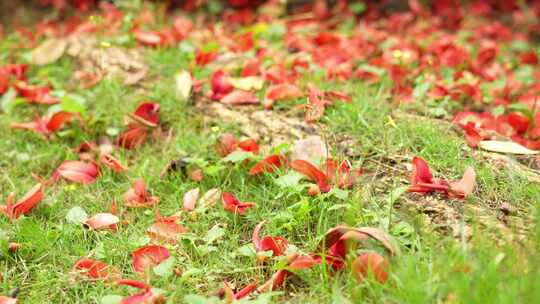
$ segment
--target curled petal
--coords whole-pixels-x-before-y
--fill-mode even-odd
[[[353,275],[359,283],[362,283],[366,277],[368,277],[370,272],[373,273],[374,277],[378,282],[383,283],[387,281],[388,277],[388,272],[389,264],[387,260],[382,256],[376,253],[372,252],[368,252],[360,255],[354,261],[352,265],[352,271]]]
[[[100,156],[100,160],[102,164],[106,166],[115,172],[119,173],[125,171],[126,167],[120,163],[120,161],[111,155],[107,153],[102,153]]]
[[[249,175],[258,175],[264,173],[262,172],[272,173],[277,168],[279,168],[287,164],[287,160],[284,156],[279,154],[274,154],[276,155],[271,155],[260,161],[251,168],[249,172]]]
[[[261,241],[260,236],[260,231],[265,222],[266,221],[261,221],[255,228],[252,236],[252,240],[255,247],[257,251],[267,251],[271,250],[274,256],[278,256],[283,254],[286,249],[288,245],[287,240],[281,237],[277,237],[265,236]]]
[[[126,149],[132,149],[143,144],[146,140],[148,135],[148,128],[140,126],[142,127],[135,127],[130,129],[124,133],[120,135],[117,139],[117,145]]]
[[[115,215],[111,213],[99,213],[86,220],[85,223],[89,228],[96,230],[106,228],[112,229],[116,229],[116,225],[120,222],[119,218]]]
[[[103,262],[86,258],[82,258],[76,262],[73,268],[74,271],[81,275],[83,275],[93,280],[109,280],[119,278],[120,274],[118,270],[114,268]]]
[[[60,111],[55,113],[50,117],[46,123],[47,130],[51,133],[53,133],[60,129],[62,125],[68,121],[73,117],[73,113],[62,111]]]
[[[165,247],[154,245],[150,245],[139,248],[132,253],[132,260],[133,266],[135,271],[139,272],[143,272],[150,268],[154,267],[170,257],[170,253]]]
[[[431,172],[427,163],[421,158],[420,157],[414,156],[412,161],[413,167],[413,169],[411,179],[411,185],[415,185],[419,183],[432,183],[433,179]]]
[[[241,202],[232,194],[227,192],[223,192],[222,196],[223,200],[223,205],[225,210],[230,212],[237,213],[241,215],[245,214],[246,209],[254,206],[257,204],[250,202]]]
[[[159,115],[160,105],[156,103],[150,102],[142,102],[137,108],[134,113],[130,114],[130,117],[136,120],[136,121],[144,126],[151,127],[156,127],[159,122]]]
[[[328,183],[328,179],[326,175],[316,167],[308,161],[302,160],[295,160],[291,163],[291,167],[298,172],[303,174],[318,185],[322,192],[326,192],[330,191],[330,187]]]
[[[200,191],[199,188],[195,188],[185,193],[183,199],[183,206],[186,211],[192,211],[195,209],[196,203],[198,199]]]
[[[99,168],[94,163],[90,163],[79,161],[73,161],[69,160],[63,162],[55,171],[53,175],[53,179],[56,180],[60,177],[62,177],[70,181],[79,183],[84,184],[94,183],[99,173]]]
[[[7,203],[6,212],[9,218],[14,219],[18,219],[21,215],[26,214],[38,205],[38,203],[42,201],[44,197],[43,190],[43,183],[38,183],[24,196],[20,199],[14,204]]]
[[[299,270],[312,268],[315,265],[320,263],[322,259],[318,258],[315,258],[309,255],[301,255],[297,257],[288,265],[288,269],[295,270]]]

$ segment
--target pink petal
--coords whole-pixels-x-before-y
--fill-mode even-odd
[[[109,213],[99,213],[86,220],[85,223],[89,228],[96,230],[104,228],[109,228],[114,229],[116,228],[116,224],[120,221],[118,217],[116,215]]]
[[[195,209],[196,203],[198,199],[200,191],[199,188],[195,188],[185,193],[183,199],[183,206],[186,211],[192,211]]]
[[[118,270],[114,268],[103,262],[86,258],[82,258],[76,262],[73,268],[73,270],[82,275],[86,276],[91,279],[98,280],[107,280],[117,278],[121,276]]]
[[[102,153],[100,156],[100,160],[102,164],[106,166],[115,172],[119,173],[125,171],[126,167],[120,163],[120,161],[111,155],[107,153]]]
[[[460,181],[450,183],[450,191],[448,192],[448,196],[463,199],[465,198],[473,192],[476,182],[476,174],[474,168],[468,167],[465,172],[463,177]]]
[[[158,220],[148,228],[147,232],[153,241],[163,241],[173,243],[177,240],[179,235],[187,232],[187,229],[173,220],[169,220],[165,219],[166,220]]]
[[[230,93],[229,93],[221,98],[221,102],[225,104],[236,105],[238,105],[259,104],[260,102],[258,98],[254,93],[246,91],[237,90]]]
[[[411,185],[414,185],[418,183],[432,183],[433,178],[431,172],[427,163],[422,158],[415,156],[414,155],[412,162],[413,165],[413,169],[411,177]]]
[[[83,184],[89,184],[95,182],[96,179],[99,173],[99,168],[93,163],[88,163],[80,161],[73,161],[69,160],[64,162],[55,170],[54,176],[60,176],[70,181],[71,181]]]

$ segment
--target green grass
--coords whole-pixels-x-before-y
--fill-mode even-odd
[[[86,128],[73,123],[68,131],[47,141],[35,134],[9,128],[12,122],[29,120],[35,112],[45,113],[45,107],[21,105],[0,114],[0,187],[3,198],[13,191],[20,197],[35,183],[30,173],[46,177],[65,159],[77,159],[71,149],[82,142],[123,131],[123,116],[133,110],[141,100],[153,100],[161,105],[161,125],[173,134],[170,141],[152,140],[141,148],[131,151],[118,150],[113,153],[130,168],[125,174],[114,174],[105,168],[96,183],[82,187],[62,181],[46,190],[46,199],[30,214],[15,222],[0,217],[0,274],[0,289],[4,295],[18,287],[22,303],[42,303],[44,298],[51,303],[100,303],[104,295],[130,295],[134,290],[101,282],[86,282],[72,278],[70,271],[75,261],[85,256],[100,260],[119,268],[127,278],[139,279],[131,267],[131,252],[149,241],[144,232],[154,220],[154,210],[127,210],[121,206],[122,219],[130,221],[115,233],[90,231],[66,220],[67,211],[80,206],[89,215],[109,210],[113,199],[122,204],[122,195],[137,178],[144,178],[152,192],[160,197],[159,211],[164,215],[171,215],[181,210],[183,193],[198,186],[204,192],[215,187],[234,193],[242,200],[257,202],[257,207],[242,217],[225,212],[219,203],[204,212],[192,214],[183,213],[180,221],[189,231],[178,243],[167,245],[182,276],[151,276],[150,283],[164,292],[169,303],[180,303],[188,294],[209,295],[226,280],[240,286],[255,280],[263,282],[284,263],[278,260],[265,267],[257,265],[253,256],[246,256],[238,249],[251,243],[251,234],[256,223],[267,219],[263,234],[283,236],[303,253],[311,253],[327,230],[342,223],[354,226],[373,226],[387,229],[399,242],[403,254],[391,260],[390,280],[383,285],[370,278],[363,284],[356,283],[349,270],[334,274],[323,266],[299,272],[287,287],[268,296],[260,295],[260,303],[288,302],[302,303],[532,303],[540,301],[540,292],[537,286],[540,275],[540,229],[528,231],[527,242],[499,244],[493,240],[496,236],[473,217],[465,222],[473,228],[472,239],[455,239],[424,223],[421,215],[399,209],[400,198],[391,206],[389,196],[393,190],[407,184],[408,174],[405,165],[413,155],[419,155],[428,161],[436,176],[451,179],[460,178],[466,166],[474,166],[478,174],[478,187],[474,195],[463,202],[450,202],[462,213],[468,212],[458,205],[478,206],[495,218],[499,203],[508,201],[520,208],[522,217],[537,216],[540,186],[507,169],[495,169],[483,158],[475,158],[463,139],[443,123],[399,115],[386,101],[386,88],[361,84],[328,84],[328,88],[352,92],[352,104],[339,103],[327,111],[328,142],[336,150],[340,136],[345,134],[352,138],[359,156],[351,161],[381,175],[370,176],[343,198],[331,194],[309,197],[304,186],[282,188],[275,183],[276,175],[249,177],[245,165],[222,162],[212,148],[221,132],[241,130],[241,126],[232,126],[217,122],[214,130],[204,123],[203,114],[189,103],[175,98],[173,75],[180,69],[188,69],[188,58],[177,59],[182,51],[175,49],[148,51],[153,74],[159,80],[142,91],[123,86],[117,79],[104,80],[90,90],[71,88],[70,92],[82,96],[92,117],[87,119]],[[193,160],[192,166],[202,166],[206,171],[204,180],[199,184],[180,174],[159,178],[159,173],[170,161],[186,156]],[[30,71],[34,79],[48,78],[57,88],[69,81],[74,63],[63,58],[57,65]],[[204,242],[204,236],[217,223],[224,229],[224,236],[213,242]],[[7,251],[7,241],[21,243],[21,249],[14,254]],[[211,71],[200,70],[200,75],[208,75]]]

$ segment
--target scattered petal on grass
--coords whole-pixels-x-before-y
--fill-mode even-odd
[[[57,180],[61,177],[67,180],[78,183],[85,184],[89,184],[94,182],[99,174],[99,169],[97,165],[91,162],[75,161],[67,160],[62,163],[55,171],[53,174],[53,180]]]
[[[54,98],[49,94],[51,89],[47,86],[42,86],[42,87],[34,85],[29,85],[24,81],[20,81],[15,84],[15,88],[17,92],[20,96],[24,97],[27,102],[30,103],[40,104],[47,105],[51,105],[59,103],[61,101],[57,98]]]
[[[476,173],[473,167],[468,167],[466,170],[462,179],[458,181],[450,183],[450,188],[448,193],[449,197],[455,197],[461,199],[465,198],[473,192],[476,182]]]
[[[271,250],[274,256],[278,256],[283,254],[287,248],[288,244],[287,240],[279,236],[275,237],[269,236],[265,236],[261,241],[260,236],[260,231],[265,222],[266,221],[262,221],[255,228],[252,236],[252,240],[255,247],[257,251],[267,251]]]
[[[214,72],[211,79],[212,99],[217,101],[222,99],[226,95],[234,90],[234,88],[230,82],[229,77],[224,71],[220,70]]]
[[[309,162],[304,160],[293,160],[291,164],[291,168],[303,174],[318,185],[322,192],[326,192],[330,191],[330,185],[329,187],[327,176],[315,166]]]
[[[109,213],[98,213],[85,221],[86,227],[87,225],[90,229],[97,230],[106,228],[109,229],[116,230],[117,225],[120,221],[118,217],[116,215]]]
[[[216,150],[218,154],[222,157],[224,157],[235,151],[238,146],[238,142],[236,138],[232,134],[228,133],[225,133],[220,136],[218,143],[216,145]]]
[[[16,298],[9,297],[5,296],[0,296],[0,304],[17,304],[17,302],[18,302]]]
[[[122,299],[121,304],[156,304],[165,303],[165,297],[161,294],[153,292],[151,286],[143,282],[124,279],[116,280],[116,284],[128,286],[143,290],[141,293],[126,297]]]
[[[153,31],[144,31],[136,29],[132,31],[134,38],[140,43],[144,45],[153,46],[163,45],[165,42],[165,38],[159,32]]]
[[[196,203],[198,199],[200,191],[199,188],[195,188],[185,193],[183,199],[183,206],[184,210],[188,211],[192,211],[196,208]]]
[[[259,175],[266,172],[267,173],[273,173],[276,168],[280,168],[287,164],[287,159],[282,155],[277,154],[275,155],[271,155],[267,157],[260,161],[251,168],[249,172],[249,175]]]
[[[67,122],[73,117],[73,113],[60,111],[45,117],[36,117],[34,121],[30,122],[22,123],[12,123],[11,127],[14,128],[25,129],[33,131],[47,136],[57,131]]]
[[[139,248],[132,253],[132,263],[135,271],[139,272],[143,272],[159,264],[170,257],[170,253],[165,247],[154,245],[150,245]]]
[[[365,278],[369,277],[370,273],[373,273],[374,278],[381,283],[385,283],[388,278],[388,273],[389,263],[384,257],[377,253],[371,252],[367,253],[364,253],[357,257],[352,264],[352,271],[353,275],[359,283],[363,282]]]
[[[144,127],[137,127],[130,129],[122,134],[117,138],[117,146],[127,149],[133,149],[141,145],[146,141],[148,134],[148,129]]]
[[[188,230],[176,222],[177,218],[160,218],[147,229],[147,233],[153,241],[160,242],[166,242],[173,243],[177,241],[179,235],[186,233]]]
[[[130,114],[129,113],[130,117],[143,126],[150,127],[156,127],[159,122],[159,115],[160,105],[156,103],[147,101],[140,104],[138,106],[134,112]]]
[[[114,280],[120,278],[120,274],[118,270],[114,268],[103,262],[86,258],[82,258],[77,261],[73,267],[73,271],[80,275],[85,276],[93,280]]]
[[[483,140],[478,143],[478,147],[484,150],[492,152],[505,153],[511,154],[526,155],[531,155],[538,154],[539,151],[532,150],[525,147],[517,143],[508,141],[484,140]]]
[[[18,219],[21,215],[26,214],[34,208],[42,201],[44,197],[43,188],[44,188],[42,183],[38,183],[28,191],[28,193],[20,199],[14,204],[11,204],[11,197],[8,197],[8,203],[6,207],[6,211],[7,215],[10,219]]]
[[[259,154],[260,150],[260,148],[255,139],[247,139],[242,141],[241,141],[238,143],[238,147],[242,150],[247,152],[251,152],[256,155]]]
[[[240,214],[240,215],[244,215],[246,211],[248,208],[256,206],[256,204],[252,202],[241,202],[232,194],[228,192],[223,192],[222,196],[224,209],[227,211]]]
[[[218,188],[213,188],[209,190],[200,198],[199,203],[199,205],[204,208],[206,208],[210,207],[214,205],[218,202],[221,197],[221,190]]]
[[[124,193],[124,200],[127,207],[136,208],[142,208],[151,207],[159,203],[159,197],[153,196],[148,192],[146,183],[141,178],[133,183],[130,189]]]
[[[100,156],[100,162],[115,172],[119,173],[125,171],[126,167],[120,163],[120,161],[112,156],[112,155],[106,153],[102,153]]]

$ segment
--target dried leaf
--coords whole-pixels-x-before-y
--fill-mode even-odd
[[[531,155],[538,154],[540,151],[531,150],[517,143],[508,141],[485,140],[478,142],[478,147],[485,150],[492,152],[505,153],[511,154],[526,155]]]
[[[199,188],[195,188],[185,193],[183,199],[183,206],[186,211],[192,211],[195,209],[197,200],[199,196],[200,191]]]
[[[221,190],[218,188],[213,188],[209,190],[200,198],[199,203],[199,205],[204,208],[207,208],[214,205],[221,197]]]
[[[190,96],[193,84],[193,81],[191,76],[189,72],[188,72],[184,70],[179,72],[179,73],[175,75],[175,82],[176,94],[179,98],[183,100],[187,100]]]

